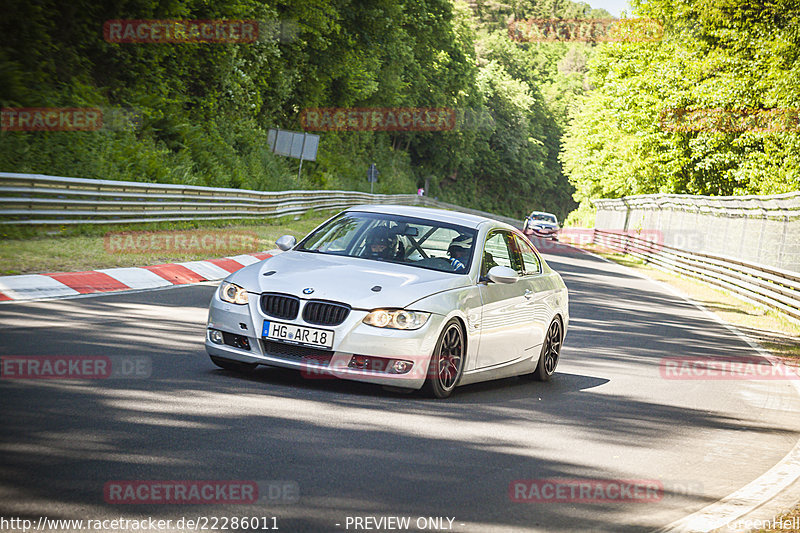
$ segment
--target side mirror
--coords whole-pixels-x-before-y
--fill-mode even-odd
[[[284,235],[276,240],[277,247],[283,251],[289,250],[295,246],[297,242],[295,237],[290,235]]]
[[[488,272],[488,278],[495,283],[510,284],[518,281],[519,277],[516,271],[508,267],[500,266],[493,266]]]

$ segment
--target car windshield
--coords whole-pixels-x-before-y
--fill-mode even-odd
[[[422,219],[392,215],[351,211],[342,214],[323,225],[300,242],[296,249],[300,251],[364,258],[370,260],[390,262],[439,271],[466,274],[470,268],[476,234],[476,230],[460,226]]]
[[[535,221],[543,221],[548,222],[557,223],[557,219],[555,215],[542,213],[534,213],[528,218]]]

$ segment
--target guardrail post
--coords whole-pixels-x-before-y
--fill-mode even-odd
[[[761,225],[759,237],[758,242],[758,247],[756,255],[756,261],[762,262],[762,247],[765,234],[766,227],[768,220],[767,213],[764,209],[763,213],[763,217],[761,220]]]
[[[783,260],[786,244],[786,236],[789,224],[789,220],[787,216],[783,216],[783,230],[781,236],[781,241],[778,252],[777,262],[779,267],[784,267],[784,260]]]

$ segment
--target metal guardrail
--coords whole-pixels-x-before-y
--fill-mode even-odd
[[[796,320],[800,320],[800,273],[754,263],[720,255],[688,251],[672,246],[637,237],[629,232],[618,232],[595,229],[592,242],[619,252],[626,253],[664,269],[672,271],[719,286],[748,299],[780,311]]]
[[[346,191],[286,191],[272,192],[179,185],[72,178],[30,174],[0,173],[0,225],[23,225],[112,224],[204,220],[253,219],[302,214],[311,210],[334,210],[362,204],[417,205],[452,210],[496,219],[518,227],[520,220],[466,208],[415,195],[385,195]],[[703,251],[693,251],[636,237],[629,231],[610,231],[598,229],[594,233],[594,242],[625,252],[662,267],[723,287],[744,297],[779,310],[796,319],[800,319],[800,273]],[[629,224],[631,206],[656,207],[664,203],[643,197],[639,199],[603,200],[594,201],[599,209],[626,210],[625,230]],[[772,214],[795,208],[800,193],[778,196],[769,210],[765,209],[763,200],[756,209]],[[736,207],[728,205],[725,209],[751,209],[754,198],[744,197]],[[691,200],[668,198],[664,202],[688,202],[696,206]]]
[[[666,194],[636,195],[613,199],[597,199],[591,202],[599,209],[623,210],[674,209],[713,214],[719,216],[738,216],[783,219],[787,217],[800,218],[800,191],[773,195],[711,196],[680,194]]]
[[[270,218],[304,213],[313,210],[328,210],[341,209],[362,204],[417,205],[453,210],[492,218],[515,225],[520,224],[520,220],[465,208],[412,194],[402,195],[382,195],[349,191],[307,190],[269,192],[238,189],[61,177],[33,174],[0,173],[0,224],[20,225],[114,224],[203,220],[224,220]]]

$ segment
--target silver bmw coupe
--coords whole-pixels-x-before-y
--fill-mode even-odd
[[[509,225],[483,217],[429,208],[369,205],[350,208],[327,220],[298,243],[292,236],[281,237],[276,244],[283,252],[231,274],[223,281],[211,300],[205,345],[213,363],[227,370],[247,371],[261,364],[296,369],[311,377],[334,377],[406,389],[420,389],[437,398],[449,397],[455,386],[518,375],[548,381],[555,371],[569,322],[567,289],[559,274],[551,269],[523,233]]]

